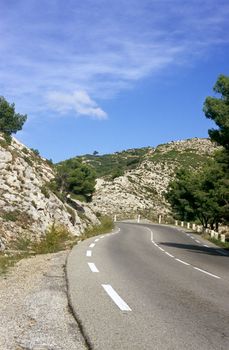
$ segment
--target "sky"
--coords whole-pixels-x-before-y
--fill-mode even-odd
[[[10,103],[15,103],[15,108],[18,113],[27,114],[28,118],[22,130],[15,135],[25,145],[39,150],[41,155],[56,162],[81,154],[92,153],[96,150],[101,154],[132,148],[157,145],[171,141],[195,137],[207,137],[209,128],[215,127],[213,122],[205,118],[202,108],[206,96],[213,95],[213,87],[220,74],[229,75],[229,0],[58,0],[0,0],[0,95],[5,97]]]

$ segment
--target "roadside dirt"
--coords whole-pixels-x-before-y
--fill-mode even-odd
[[[65,262],[68,251],[52,254],[40,255],[19,261],[6,275],[0,276],[0,350],[85,350],[86,348],[83,337],[75,320],[69,309],[66,291],[66,285],[64,269]]]

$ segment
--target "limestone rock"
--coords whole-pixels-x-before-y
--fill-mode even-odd
[[[88,225],[98,224],[99,222],[96,216],[93,212],[86,204],[78,203],[78,205],[85,214],[80,216],[80,211],[73,208],[69,208],[68,204],[62,202],[57,196],[48,189],[44,190],[46,183],[54,177],[54,173],[53,169],[46,160],[41,157],[34,154],[34,152],[13,138],[11,145],[6,145],[2,136],[0,134],[0,234],[0,250],[4,250],[8,246],[10,241],[23,234],[30,235],[31,238],[43,237],[48,227],[53,223],[64,225],[73,235],[80,235]]]
[[[155,216],[168,214],[170,210],[169,204],[166,202],[164,194],[167,190],[169,182],[174,178],[175,171],[182,166],[189,167],[200,167],[205,159],[211,156],[218,147],[208,139],[193,138],[188,140],[174,141],[154,148],[148,147],[144,156],[143,160],[135,169],[126,171],[123,176],[118,177],[113,180],[109,177],[97,178],[96,189],[91,206],[94,210],[104,214],[113,215],[117,214],[119,218],[135,215],[142,212],[146,213],[150,211]]]

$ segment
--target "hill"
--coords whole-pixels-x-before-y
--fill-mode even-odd
[[[51,191],[47,184],[54,176],[55,170],[50,162],[39,156],[38,152],[28,148],[13,138],[11,144],[8,144],[0,133],[0,251],[8,247],[11,241],[15,240],[19,237],[26,237],[30,239],[38,239],[45,235],[47,228],[53,223],[64,226],[72,235],[80,235],[89,224],[98,224],[98,220],[91,210],[88,206],[77,201],[70,203],[64,203]]]
[[[187,140],[175,141],[160,145],[155,148],[149,147],[138,149],[132,149],[112,154],[108,154],[99,156],[87,155],[81,157],[84,161],[91,165],[97,171],[97,177],[96,190],[91,204],[91,208],[99,213],[112,215],[116,214],[120,217],[136,215],[138,213],[150,214],[156,217],[158,214],[167,215],[169,212],[169,206],[165,199],[164,194],[166,191],[169,183],[178,169],[182,167],[199,169],[210,159],[217,148],[217,146],[208,139],[193,138]]]

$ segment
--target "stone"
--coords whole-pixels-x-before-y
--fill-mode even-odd
[[[54,193],[49,190],[49,198],[46,198],[42,191],[42,186],[45,186],[46,182],[51,180],[54,176],[53,170],[42,157],[35,158],[33,152],[14,138],[11,144],[6,148],[0,147],[0,238],[0,250],[6,250],[11,240],[16,238],[23,234],[29,235],[31,239],[42,237],[50,226],[53,223],[62,225],[66,227],[72,235],[77,236],[83,233],[83,232],[88,225],[92,225],[99,224],[99,221],[91,208],[85,204],[83,205],[84,209],[84,218],[80,217],[78,211],[72,208],[71,211],[74,212],[75,223],[71,218],[66,205],[60,201]],[[5,220],[4,213],[8,213],[9,219]],[[79,201],[78,206],[83,206]]]

